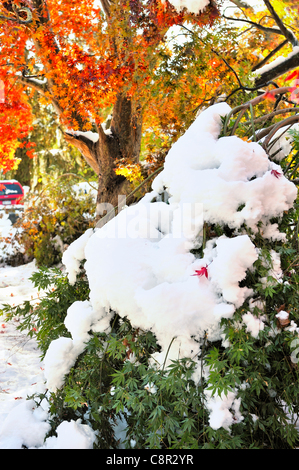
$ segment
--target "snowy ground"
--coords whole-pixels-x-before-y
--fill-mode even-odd
[[[27,395],[31,395],[41,388],[44,380],[43,371],[43,365],[40,359],[40,353],[36,341],[28,337],[25,332],[21,332],[16,329],[18,325],[18,317],[7,323],[0,316],[0,448],[10,447],[10,434],[13,430],[7,429],[5,420],[8,414],[13,408],[26,400]],[[0,268],[0,304],[8,303],[12,305],[16,305],[21,303],[26,300],[37,297],[37,290],[28,279],[36,269],[34,261],[28,264],[18,267],[10,267],[6,266]]]

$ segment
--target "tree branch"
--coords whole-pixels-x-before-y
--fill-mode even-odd
[[[250,24],[254,26],[258,29],[264,32],[271,33],[272,33],[285,36],[284,33],[282,33],[280,29],[266,27],[259,24],[246,19],[240,18],[236,18],[228,17],[222,14],[223,18],[233,21],[237,21],[244,22]]]
[[[23,75],[19,77],[18,76],[18,81],[22,83],[22,84],[34,89],[40,94],[45,97],[48,97],[49,90],[48,89],[47,83],[43,84],[39,83],[38,81],[31,77],[27,77]]]
[[[248,9],[252,9],[252,6],[251,6],[244,2],[239,0],[230,0],[231,2],[232,3],[233,3],[240,8]]]
[[[299,65],[299,52],[297,53],[292,55],[279,64],[269,69],[260,75],[260,77],[255,80],[255,85],[257,86],[261,86],[280,76],[289,71],[298,67]]]
[[[298,113],[299,111],[299,107],[294,107],[292,108],[288,108],[280,109],[266,115],[264,115],[258,118],[254,119],[254,123],[257,123],[265,121],[272,120],[273,118],[274,117],[280,114],[285,114],[294,112]],[[249,124],[252,122],[250,121],[246,121],[242,124]]]
[[[279,129],[288,125],[292,125],[297,122],[299,121],[299,115],[294,115],[296,116],[292,116],[274,125],[270,132],[269,132],[262,145],[265,150],[272,138]]]
[[[102,7],[107,18],[108,17],[109,19],[110,15],[110,7],[109,0],[100,0],[101,2]]]
[[[272,16],[275,21],[281,32],[292,45],[294,47],[299,45],[298,41],[292,31],[291,31],[286,27],[281,19],[273,7],[270,2],[270,0],[263,0],[265,4]]]
[[[94,149],[97,143],[92,142],[87,138],[81,135],[76,136],[70,133],[66,132],[65,131],[64,136],[66,141],[70,144],[76,147],[82,154],[86,161],[96,173],[98,176],[100,172],[99,164],[96,159]]]
[[[252,69],[252,71],[254,71],[262,67],[267,63],[270,58],[274,56],[277,52],[289,42],[288,39],[286,39],[281,43],[268,54],[262,61],[255,65]]]
[[[58,115],[62,114],[62,110],[58,103],[52,95],[48,87],[47,83],[43,84],[39,83],[38,81],[33,78],[28,78],[23,75],[19,77],[18,76],[17,80],[24,85],[36,90],[37,92],[46,98],[50,100],[54,108]]]

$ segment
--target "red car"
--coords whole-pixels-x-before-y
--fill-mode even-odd
[[[0,208],[1,206],[12,205],[19,205],[19,204],[23,205],[24,203],[23,202],[24,192],[23,188],[19,182],[15,180],[11,180],[7,181],[0,181]]]

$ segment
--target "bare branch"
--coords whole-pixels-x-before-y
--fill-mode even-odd
[[[297,122],[299,122],[299,115],[294,115],[296,116],[292,116],[274,125],[270,132],[269,132],[262,145],[265,150],[272,138],[279,129],[283,127],[288,125],[292,125]]]
[[[265,121],[272,120],[273,118],[274,117],[280,114],[285,114],[294,112],[298,113],[299,111],[299,107],[294,107],[292,108],[288,108],[280,109],[266,115],[264,115],[258,118],[254,119],[254,123],[257,123]],[[252,122],[250,121],[245,121],[244,124],[249,124]]]
[[[241,18],[238,18],[228,17],[224,15],[222,15],[224,18],[229,20],[234,21],[244,22],[250,24],[254,26],[258,29],[264,32],[268,33],[272,33],[285,36],[281,31],[281,30],[276,28],[272,28],[266,27],[258,23],[253,22],[249,20]]]
[[[233,3],[240,8],[248,9],[252,9],[252,6],[251,6],[244,2],[239,0],[230,0],[231,2],[232,3]]]
[[[281,19],[273,7],[270,2],[270,0],[263,0],[266,6],[270,12],[277,25],[282,33],[290,42],[293,46],[294,47],[299,45],[298,41],[292,31],[291,31],[286,27]]]

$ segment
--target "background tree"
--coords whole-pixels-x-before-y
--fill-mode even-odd
[[[34,116],[31,129],[27,136],[22,139],[21,146],[16,149],[15,154],[15,159],[20,160],[18,168],[7,172],[4,177],[8,179],[15,178],[23,185],[30,186],[31,190],[41,189],[44,185],[49,183],[49,177],[56,178],[67,174],[70,181],[70,173],[90,179],[96,179],[96,176],[92,169],[88,166],[81,154],[75,147],[68,145],[63,136],[60,126],[58,117],[51,105],[46,105],[41,103],[37,92],[28,90],[30,94],[28,101]],[[34,144],[33,150],[34,158],[28,159],[27,156],[28,149]],[[74,184],[78,183],[78,178],[74,177]]]
[[[159,55],[158,51],[168,29],[174,24],[189,20],[198,24],[211,23],[218,14],[215,4],[212,0],[203,12],[189,13],[185,9],[179,14],[170,3],[131,1],[121,0],[115,4],[105,0],[101,1],[101,7],[96,7],[92,0],[75,1],[34,0],[30,2],[2,2],[1,17],[1,38],[2,42],[0,78],[17,82],[20,87],[37,90],[43,102],[52,104],[64,127],[66,140],[80,150],[86,161],[99,176],[99,188],[98,201],[115,203],[120,192],[125,193],[127,184],[124,177],[114,172],[115,162],[120,159],[135,163],[139,160],[143,114],[155,75],[155,69]],[[111,112],[110,127],[105,129],[102,125]],[[94,131],[98,133],[81,135],[78,131]]]

